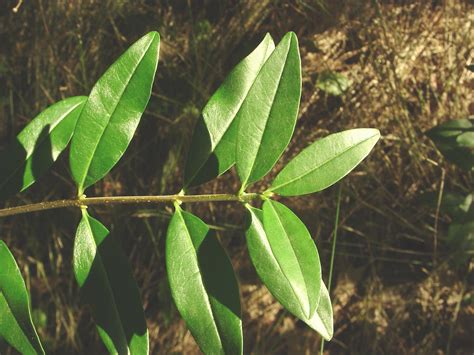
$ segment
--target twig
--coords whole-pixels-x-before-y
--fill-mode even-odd
[[[48,210],[68,207],[87,208],[87,206],[102,205],[142,204],[151,204],[172,203],[176,202],[181,203],[212,202],[233,201],[246,203],[261,196],[256,193],[251,193],[242,195],[226,194],[180,195],[181,194],[154,196],[126,196],[104,197],[97,197],[59,200],[53,201],[36,203],[2,209],[0,209],[0,217],[3,217]]]

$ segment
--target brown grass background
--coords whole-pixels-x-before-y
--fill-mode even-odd
[[[325,348],[327,354],[473,354],[474,307],[472,251],[467,251],[468,262],[456,263],[457,256],[446,246],[445,239],[449,218],[421,201],[420,196],[427,192],[473,191],[473,176],[446,162],[423,133],[443,121],[473,115],[474,76],[464,66],[473,61],[473,4],[469,1],[296,0],[292,1],[251,0],[247,1],[67,0],[0,0],[0,149],[4,149],[22,127],[42,109],[63,97],[87,94],[102,72],[135,40],[150,30],[158,30],[162,38],[160,61],[152,97],[133,142],[116,169],[89,191],[87,195],[164,194],[179,192],[185,158],[193,126],[204,104],[232,67],[256,46],[267,31],[278,41],[290,29],[298,34],[303,67],[303,96],[296,133],[275,172],[310,142],[329,133],[356,127],[377,127],[383,136],[368,159],[343,181],[340,222],[332,294],[335,322],[335,337]],[[13,250],[29,287],[41,338],[50,354],[105,353],[87,308],[83,306],[71,269],[72,245],[79,214],[72,209],[0,219],[0,236]],[[154,208],[136,207],[94,208],[92,212],[119,235],[139,282],[151,339],[151,354],[198,353],[197,347],[172,303],[164,265],[164,239],[171,209],[168,205]],[[221,229],[220,238],[231,257],[241,284],[246,354],[315,354],[319,351],[320,337],[285,311],[275,302],[259,281],[248,259],[242,229],[243,209],[233,204],[193,204],[186,208]],[[335,211],[337,186],[320,193],[284,201],[306,222],[318,246],[323,262],[323,277],[327,281]],[[25,193],[0,204],[7,206],[75,196],[66,153],[49,173]],[[318,75],[326,69],[346,75],[352,83],[343,97],[329,96],[316,87]],[[237,191],[239,186],[234,170],[222,177],[196,189],[196,193]],[[12,354],[4,345],[0,353]],[[273,173],[259,186],[268,184]],[[439,243],[434,253],[434,239]]]

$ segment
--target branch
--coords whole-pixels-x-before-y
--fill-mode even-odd
[[[177,194],[173,195],[151,196],[126,196],[104,197],[97,197],[74,199],[68,199],[51,201],[12,207],[3,209],[0,209],[0,218],[8,216],[69,207],[83,208],[88,206],[101,205],[143,204],[151,204],[172,203],[176,202],[183,203],[210,202],[216,202],[233,201],[245,203],[261,196],[256,193],[249,193],[240,195],[228,194],[215,194],[193,195],[181,195]]]

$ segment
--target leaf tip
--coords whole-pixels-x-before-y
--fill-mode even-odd
[[[152,41],[153,40],[156,38],[160,39],[160,35],[159,32],[155,31],[151,31],[145,35],[144,37],[147,38],[149,37]]]

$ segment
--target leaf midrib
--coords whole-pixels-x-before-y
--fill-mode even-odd
[[[308,302],[308,315],[304,312],[303,305],[299,302],[301,310],[303,311],[303,314],[309,318],[309,315],[311,311],[310,301],[307,287],[301,265],[299,261],[288,233],[281,220],[279,215],[271,202],[270,201],[270,206],[276,217],[279,225],[284,232],[289,242],[291,249],[292,254],[297,261],[298,267],[302,278],[304,283],[304,289],[305,287],[307,297],[306,298]],[[300,296],[299,298],[297,294],[295,289],[294,291],[293,285],[290,281],[289,277],[286,274],[280,263],[276,257],[275,258],[279,266],[289,283],[297,299],[300,301]],[[274,252],[271,243],[269,243],[271,250],[274,255]]]
[[[137,62],[137,64],[127,79],[127,83],[124,87],[119,97],[116,102],[112,112],[109,116],[107,121],[102,131],[100,136],[95,145],[93,150],[91,152],[90,157],[86,165],[87,169],[86,169],[81,182],[80,187],[81,191],[84,187],[84,184],[88,177],[90,177],[89,172],[90,174],[90,167],[94,158],[97,149],[104,136],[108,126],[109,126],[113,116],[114,116],[121,100],[122,100],[123,96],[127,89],[132,78],[135,74],[143,59],[148,52],[155,39],[156,35],[155,33],[149,43],[146,49],[143,54]],[[89,97],[85,103],[84,108],[86,107],[90,99]],[[79,117],[78,120],[79,121],[81,117]]]
[[[376,134],[373,135],[363,140],[354,145],[353,145],[348,148],[347,148],[335,156],[323,162],[319,165],[292,179],[282,184],[276,186],[272,186],[268,191],[274,191],[303,178],[308,175],[312,173],[316,170],[328,164],[332,161],[336,159],[347,152],[365,143],[371,139],[378,135]]]
[[[199,264],[198,258],[194,244],[192,238],[185,220],[183,216],[181,210],[177,211],[182,222],[185,227],[186,233],[188,238],[191,243],[192,247],[192,252],[196,258],[196,263],[198,267],[198,271],[196,273],[199,277],[201,285],[205,292],[205,297],[207,305],[209,308],[212,319],[213,324],[217,333],[221,349],[224,349],[220,333],[217,324],[212,306],[208,296],[206,287],[205,286],[204,281],[202,277],[202,271]]]
[[[259,223],[264,234],[268,244],[272,253],[271,255],[273,259],[277,265],[280,271],[283,276],[287,281],[290,286],[290,289],[295,299],[299,299],[298,298],[295,292],[291,286],[291,283],[284,272],[283,271],[279,262],[275,256],[274,255],[273,250],[270,243],[268,242],[268,238],[266,234],[265,230],[263,226],[263,223],[254,212],[251,212],[253,216],[255,216],[256,219]],[[305,315],[305,313],[301,306],[300,302],[298,302],[298,305],[302,313],[302,315]]]
[[[287,65],[287,61],[291,47],[292,42],[292,38],[290,38],[290,42],[288,48],[285,59],[285,62],[280,73],[279,72],[278,84],[272,99],[272,105],[268,113],[262,133],[259,140],[257,151],[255,155],[250,169],[249,174],[245,181],[242,185],[247,186],[248,181],[252,175],[254,171],[255,163],[259,154],[261,150],[261,142],[263,141],[263,137],[274,108],[274,102],[277,95],[280,89],[281,81],[284,72]],[[249,92],[253,87],[256,81],[255,79]],[[263,69],[263,65],[262,67],[261,69]],[[260,75],[260,70],[259,73]]]
[[[245,94],[244,98],[238,106],[238,109],[230,123],[226,128],[224,132],[217,141],[217,143],[210,151],[203,163],[196,169],[196,173],[193,175],[189,181],[192,182],[199,174],[202,169],[206,164],[209,158],[219,145],[224,137],[228,132],[232,124],[236,123],[235,119],[239,114],[242,107],[248,96],[248,94],[253,86],[265,63],[269,57],[265,57],[267,53],[271,43],[268,43],[265,52],[264,56],[260,64],[260,67],[254,79]],[[233,166],[235,163],[235,155],[234,158]]]
[[[235,117],[239,114],[240,111],[242,106],[247,98],[250,91],[252,87],[263,67],[265,62],[267,61],[268,57],[265,57],[267,53],[269,45],[269,42],[265,48],[265,52],[263,57],[261,61],[260,60],[259,68],[251,84],[243,96],[244,96],[240,103],[239,102],[238,108],[233,118],[230,122],[225,129],[223,134],[216,140],[217,144],[214,145],[213,150],[215,150],[218,145],[227,132],[234,121]]]

